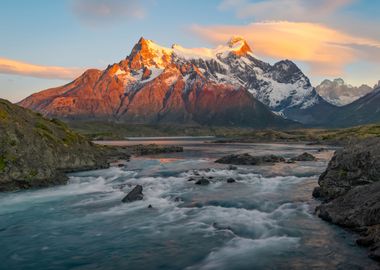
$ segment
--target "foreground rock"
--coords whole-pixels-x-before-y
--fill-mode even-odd
[[[341,226],[346,227],[358,232],[361,236],[356,243],[369,247],[370,251],[370,257],[380,261],[380,139],[370,139],[365,141],[350,144],[343,149],[337,151],[330,162],[326,171],[320,176],[319,183],[321,185],[314,190],[313,195],[324,200],[322,204],[316,208],[316,212],[318,216],[325,220]]]
[[[142,190],[143,192],[143,187],[140,185],[136,185],[133,190],[128,193],[122,200],[123,203],[127,203],[132,202],[143,199],[143,195]]]
[[[282,157],[274,155],[262,156],[253,156],[247,153],[243,153],[245,154],[239,154],[229,155],[221,158],[215,161],[217,163],[227,164],[240,165],[258,165],[268,163],[272,163],[285,162],[285,159]]]
[[[210,184],[210,181],[207,179],[203,177],[202,178],[196,181],[195,184],[198,185],[206,185]]]
[[[68,177],[64,174],[67,172],[104,168],[108,167],[108,162],[107,153],[109,152],[108,148],[97,146],[93,144],[85,138],[73,132],[63,123],[55,119],[51,120],[43,117],[39,114],[12,104],[6,100],[0,99],[0,191],[11,191],[21,189],[43,187],[67,183]]]
[[[183,148],[182,146],[168,145],[159,145],[155,144],[145,145],[140,144],[138,145],[130,146],[126,147],[131,149],[131,154],[136,155],[151,155],[155,154],[168,153],[183,152]]]
[[[316,157],[310,154],[305,152],[305,153],[302,154],[296,157],[291,158],[290,160],[293,161],[316,161],[317,159]]]

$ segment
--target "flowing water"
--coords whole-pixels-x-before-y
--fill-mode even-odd
[[[184,143],[186,152],[134,158],[124,167],[113,167],[109,169],[72,174],[67,185],[44,189],[0,194],[0,269],[209,269],[376,269],[377,265],[367,257],[366,250],[355,246],[353,235],[338,227],[326,223],[312,214],[317,203],[311,195],[319,174],[325,169],[333,151],[317,152],[318,146],[269,144],[239,144],[221,145],[187,141],[174,143]],[[228,170],[228,166],[214,163],[215,159],[229,153],[248,152],[255,155],[274,154],[291,157],[306,151],[314,154],[320,159],[315,162],[299,162],[295,164],[279,164],[267,166],[238,166],[238,170]],[[123,205],[121,200],[137,183],[143,186],[144,200]],[[187,180],[194,175],[212,177],[210,185],[201,187]],[[236,183],[226,183],[228,177],[236,178]]]

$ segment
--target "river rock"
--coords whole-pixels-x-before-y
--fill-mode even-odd
[[[306,152],[296,157],[291,158],[290,161],[316,161],[317,159],[316,157]]]
[[[240,165],[258,165],[268,163],[272,163],[285,162],[285,160],[283,157],[274,155],[258,156],[253,156],[247,153],[243,153],[245,154],[236,154],[225,156],[215,161],[217,163],[227,164]]]
[[[202,177],[202,178],[196,181],[195,184],[200,185],[206,185],[210,184],[210,181],[207,179]]]
[[[319,178],[319,186],[313,191],[313,196],[321,198],[324,202],[316,208],[316,212],[319,217],[327,221],[350,229],[360,234],[360,238],[356,242],[361,245],[369,246],[370,252],[369,256],[374,259],[380,260],[380,157],[380,139],[369,139],[364,141],[349,144],[343,149],[336,151],[326,170]]]
[[[143,195],[142,190],[143,192],[143,187],[140,185],[138,185],[134,187],[133,190],[128,193],[122,200],[123,203],[127,203],[132,202],[143,199]]]
[[[236,180],[232,178],[228,178],[227,181],[227,183],[235,183],[236,181]]]

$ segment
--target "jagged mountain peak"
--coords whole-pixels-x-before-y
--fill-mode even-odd
[[[374,89],[364,84],[360,86],[356,87],[346,83],[343,78],[337,78],[332,80],[326,79],[319,85],[316,88],[317,92],[327,101],[332,104],[337,106],[341,106],[346,105],[353,102],[363,96],[371,92]]]
[[[288,60],[284,60],[272,65],[259,60],[253,54],[248,42],[243,37],[232,37],[227,44],[220,45],[214,48],[186,48],[174,43],[170,48],[158,45],[153,41],[142,37],[134,46],[130,54],[122,61],[108,66],[104,71],[93,72],[57,90],[52,89],[36,97],[28,98],[20,103],[24,106],[35,109],[49,115],[56,115],[60,117],[89,117],[93,115],[106,118],[122,118],[128,121],[153,121],[155,117],[163,117],[167,110],[181,111],[182,121],[190,121],[194,115],[195,109],[187,106],[198,106],[198,96],[205,91],[213,90],[206,93],[216,101],[221,93],[242,92],[233,97],[237,100],[224,100],[226,108],[237,105],[239,94],[249,104],[251,98],[256,99],[263,103],[271,110],[287,117],[288,110],[293,113],[317,105],[321,100],[307,78],[294,62]],[[173,118],[175,114],[169,113],[166,119]],[[152,108],[146,112],[147,107]],[[222,106],[218,110],[223,111]],[[233,122],[239,122],[237,118]]]
[[[233,49],[233,52],[238,55],[241,56],[247,55],[248,53],[252,53],[252,49],[250,47],[248,43],[243,37],[239,36],[235,36],[231,37],[227,43],[227,44],[229,47],[229,48]]]

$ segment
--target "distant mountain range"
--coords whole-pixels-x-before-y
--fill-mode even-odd
[[[332,81],[330,80],[324,80],[321,84],[316,87],[316,90],[320,96],[328,102],[334,105],[339,106],[343,106],[351,103],[374,90],[374,88],[364,84],[358,87],[353,86],[345,83],[343,79],[339,78]]]
[[[90,69],[72,82],[63,86],[46,90],[32,95],[21,101],[19,105],[35,110],[46,116],[69,120],[104,120],[131,123],[155,124],[164,123],[213,125],[230,126],[242,126],[262,128],[295,126],[296,122],[313,126],[331,125],[334,116],[339,111],[347,110],[345,106],[340,108],[328,102],[320,96],[309,80],[293,62],[286,60],[271,65],[257,59],[247,42],[242,37],[233,37],[228,42],[213,49],[201,48],[188,49],[176,44],[169,48],[159,46],[152,41],[141,38],[126,58],[115,64],[110,65],[104,70]],[[318,89],[323,92],[323,86]]]

